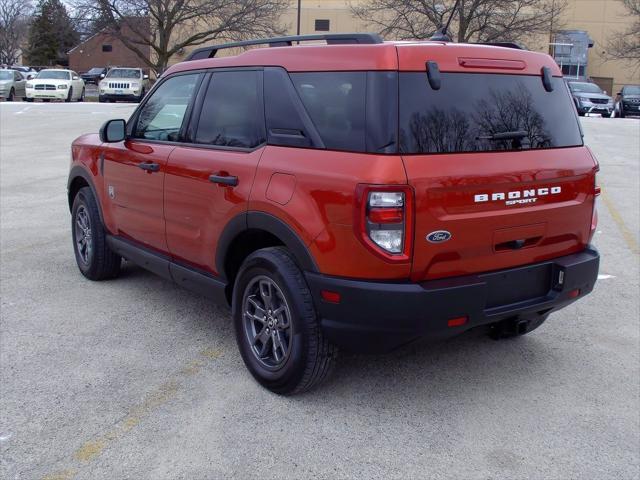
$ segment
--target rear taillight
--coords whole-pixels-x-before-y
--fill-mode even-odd
[[[356,208],[356,218],[354,223],[358,237],[372,252],[388,261],[397,262],[406,262],[410,259],[413,230],[413,190],[408,186],[401,186],[359,185],[356,192],[357,203]]]

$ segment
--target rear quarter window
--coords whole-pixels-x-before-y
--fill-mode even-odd
[[[488,74],[442,73],[441,89],[433,90],[429,85],[426,73],[418,72],[400,73],[399,104],[399,140],[401,153],[440,153],[536,149],[578,146],[583,144],[581,135],[571,98],[560,78],[552,78],[553,91],[549,92],[545,90],[540,76]],[[527,132],[524,136],[512,139],[490,138],[505,132]]]
[[[292,73],[291,78],[303,105],[327,149],[361,152],[382,153],[397,153],[397,101],[398,79],[397,72],[356,71],[358,72],[326,72]]]

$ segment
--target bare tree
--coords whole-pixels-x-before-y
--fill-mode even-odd
[[[142,62],[159,74],[165,70],[171,57],[187,48],[210,43],[220,39],[229,40],[238,40],[254,37],[267,36],[284,33],[279,24],[279,17],[289,5],[288,0],[76,0],[75,8],[102,22],[110,32],[139,57]],[[141,19],[148,20],[148,28],[141,28]],[[145,52],[151,50],[151,59]]]
[[[16,63],[20,55],[21,47],[25,40],[28,32],[29,22],[28,18],[32,10],[31,3],[25,0],[0,0],[0,64],[6,64],[11,65]]]
[[[611,58],[624,60],[640,69],[640,0],[621,0],[627,12],[627,16],[631,18],[631,25],[624,31],[615,33],[610,40],[608,48],[608,53]]]
[[[565,0],[461,0],[454,14],[453,21],[449,30],[458,42],[472,42],[521,41],[539,34],[550,34],[552,30],[560,28],[559,16],[566,6]],[[390,36],[399,39],[427,39],[438,29],[443,27],[451,14],[456,2],[452,0],[372,0],[350,7],[355,16],[377,30],[384,36]]]

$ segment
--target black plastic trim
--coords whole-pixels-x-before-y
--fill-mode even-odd
[[[73,199],[69,196],[72,183],[76,178],[80,177],[84,179],[91,189],[95,199],[98,206],[98,210],[101,222],[104,226],[104,222],[101,203],[94,184],[93,177],[87,170],[79,165],[75,165],[70,171],[68,176],[67,187],[67,192],[69,207],[70,212],[73,206]]]
[[[480,274],[448,278],[417,283],[408,282],[381,282],[346,279],[308,272],[305,275],[321,320],[321,327],[329,340],[347,350],[376,352],[387,351],[419,338],[441,339],[457,335],[469,329],[509,319],[528,321],[538,319],[573,302],[591,292],[596,282],[599,265],[599,253],[591,247],[579,253],[529,265]],[[330,303],[322,299],[322,289],[341,294],[340,303]],[[507,280],[513,292],[530,292],[530,295],[502,296],[499,291]],[[449,328],[447,320],[467,315],[468,321],[463,325]],[[539,274],[541,268],[551,273],[549,278]],[[576,289],[580,289],[580,296],[574,297],[569,293]],[[558,284],[560,271],[564,272],[562,284]]]
[[[379,35],[372,33],[339,33],[337,34],[323,34],[301,35],[287,36],[261,39],[241,41],[204,47],[198,49],[192,52],[185,61],[196,60],[215,57],[217,50],[241,47],[260,45],[268,45],[272,47],[292,46],[294,42],[315,41],[324,40],[329,44],[379,44],[384,42]]]
[[[276,217],[264,212],[251,211],[247,213],[247,228],[252,229],[263,230],[272,234],[281,240],[294,256],[300,268],[305,271],[312,272],[318,272],[319,270],[314,260],[305,244],[298,236],[292,228],[283,221]]]
[[[152,251],[129,240],[113,235],[107,235],[107,243],[112,250],[124,258],[166,279],[174,282],[184,288],[206,297],[220,304],[228,304],[225,293],[227,284],[224,280],[194,268],[179,263],[173,260],[168,256]]]

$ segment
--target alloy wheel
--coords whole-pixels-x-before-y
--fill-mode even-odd
[[[76,220],[74,225],[76,249],[79,257],[86,266],[90,264],[92,253],[92,240],[91,223],[88,212],[84,205],[78,207],[76,214]]]
[[[271,370],[276,370],[285,364],[290,355],[293,336],[291,320],[291,313],[283,292],[271,278],[262,275],[256,277],[247,285],[243,297],[243,322],[245,334],[253,354],[258,361],[265,367]]]

